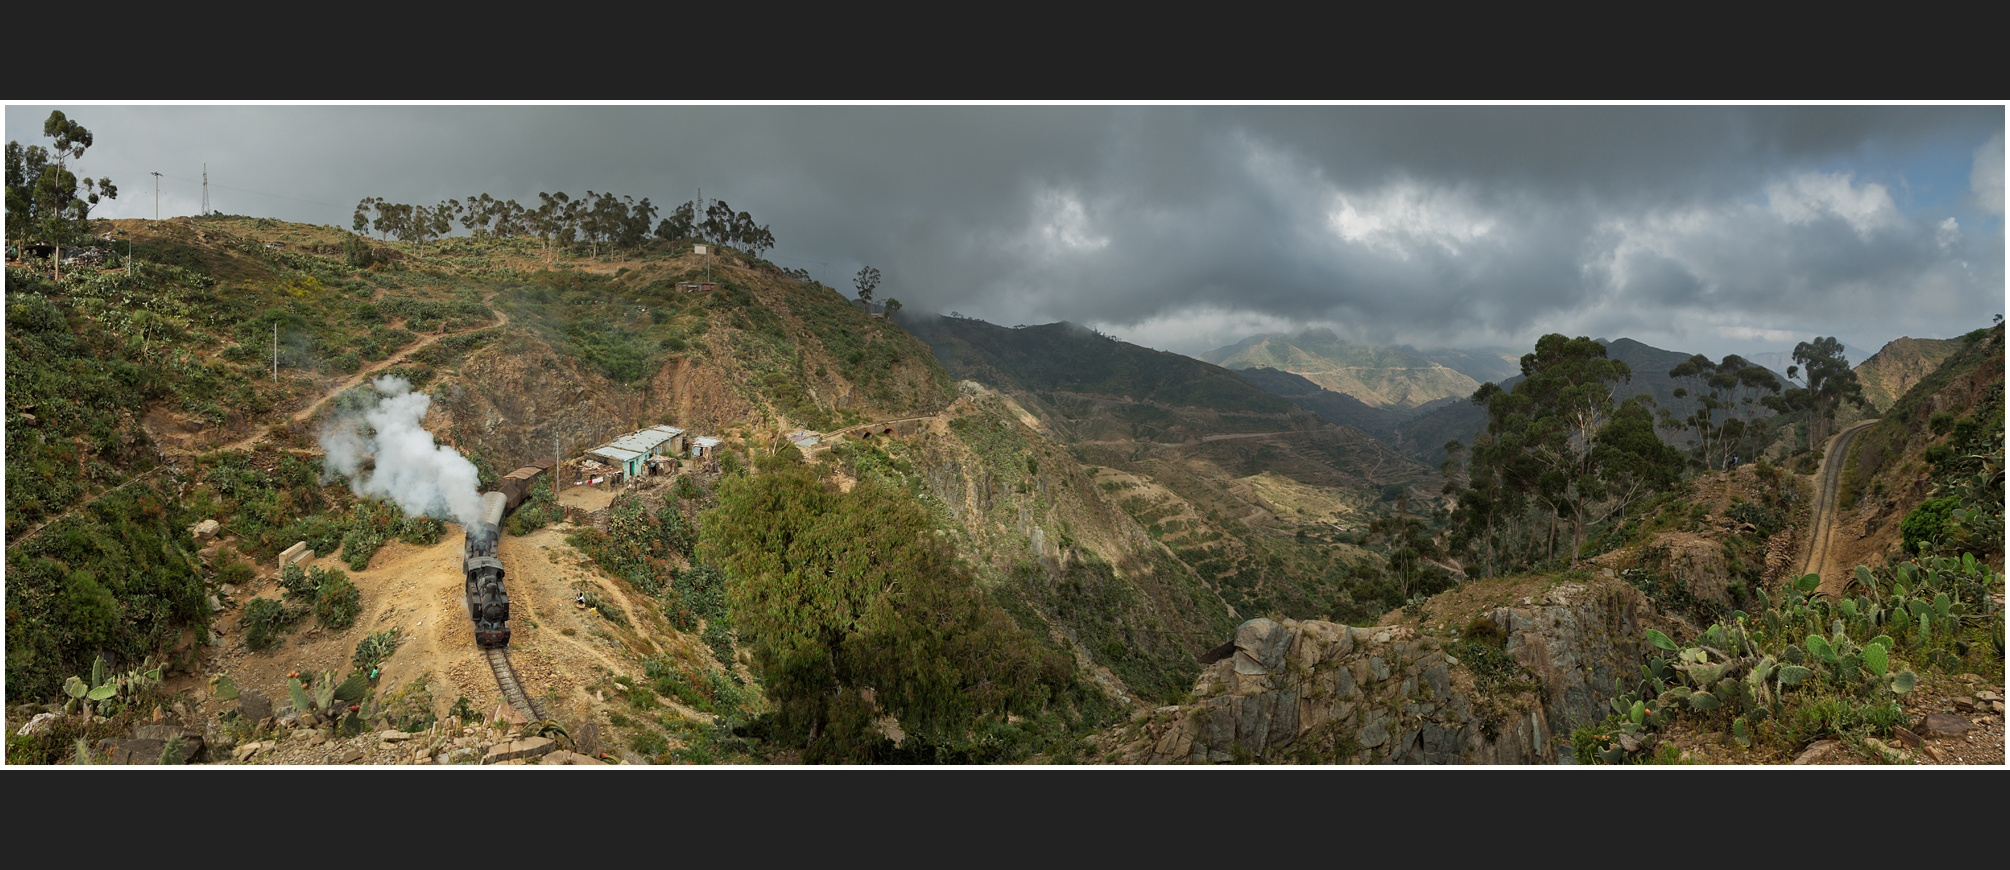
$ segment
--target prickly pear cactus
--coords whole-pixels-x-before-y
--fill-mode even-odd
[[[332,694],[333,699],[348,704],[356,704],[360,703],[368,689],[368,679],[361,671],[352,673],[343,683],[333,689]]]
[[[318,704],[317,709],[324,711],[333,710],[332,705],[336,688],[332,674],[324,670],[316,683],[316,690],[315,699]]]

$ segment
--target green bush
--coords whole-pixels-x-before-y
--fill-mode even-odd
[[[398,629],[394,628],[370,634],[363,640],[358,642],[351,662],[358,671],[366,671],[375,667],[393,654],[399,642]]]
[[[255,576],[255,570],[251,564],[236,556],[234,551],[224,551],[219,554],[219,563],[217,567],[217,579],[219,583],[241,586],[251,581]]]
[[[1760,536],[1769,536],[1780,530],[1783,526],[1773,513],[1763,506],[1754,502],[1742,502],[1731,507],[1726,513],[1727,517],[1738,522],[1749,523],[1756,527]]]
[[[1957,497],[1947,496],[1926,501],[1907,514],[1901,524],[1903,547],[1907,553],[1917,556],[1922,553],[1922,548],[1941,539],[1945,531],[1951,512],[1960,505]]]
[[[336,630],[345,630],[353,624],[360,610],[360,592],[342,571],[327,572],[318,584],[315,612],[321,624]]]
[[[247,648],[255,652],[263,652],[280,644],[287,625],[285,609],[276,599],[254,598],[247,605],[242,621],[245,631]]]

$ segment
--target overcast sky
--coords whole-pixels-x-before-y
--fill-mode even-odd
[[[956,311],[1006,325],[1070,320],[1143,345],[1197,354],[1260,332],[1325,325],[1356,342],[1441,347],[1503,346],[1524,353],[1542,333],[1632,338],[1663,348],[1712,355],[1782,351],[1822,334],[1871,352],[1898,336],[1945,338],[1988,324],[2005,306],[2003,106],[1637,107],[1567,106],[207,106],[9,105],[4,118],[8,140],[47,145],[41,126],[55,107],[92,131],[96,142],[74,166],[80,176],[111,178],[121,192],[97,217],[143,217],[165,216],[197,212],[206,162],[212,209],[346,228],[360,197],[426,204],[483,193],[535,206],[539,191],[646,196],[664,212],[703,193],[768,224],[778,243],[768,257],[847,291],[861,264],[882,270],[881,298],[896,297],[911,311]]]

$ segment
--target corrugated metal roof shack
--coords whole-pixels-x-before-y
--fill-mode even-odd
[[[677,453],[683,450],[684,430],[665,425],[660,425],[622,436],[586,452],[588,456],[596,457],[615,467],[623,480],[650,472],[650,459],[657,456]]]

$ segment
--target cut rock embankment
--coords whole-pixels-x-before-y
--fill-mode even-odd
[[[1318,621],[1251,619],[1237,628],[1232,655],[1212,665],[1196,682],[1193,703],[1163,707],[1092,739],[1090,762],[1167,765],[1223,763],[1522,765],[1568,763],[1571,731],[1603,720],[1609,703],[1644,660],[1643,620],[1651,618],[1651,606],[1635,588],[1612,580],[1563,584],[1485,614],[1507,634],[1503,650],[1528,672],[1508,690],[1491,689],[1449,650],[1450,643],[1407,626],[1353,627]]]

